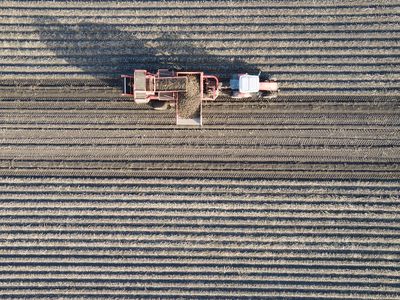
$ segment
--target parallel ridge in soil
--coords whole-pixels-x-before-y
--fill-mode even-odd
[[[336,0],[234,1],[164,1],[162,6],[156,1],[44,1],[2,1],[0,15],[1,79],[92,79],[103,80],[110,85],[122,74],[132,74],[132,68],[154,70],[161,68],[175,68],[191,71],[200,71],[228,78],[232,72],[257,72],[261,70],[276,76],[281,83],[281,93],[293,95],[300,94],[398,94],[400,89],[400,54],[399,50],[400,8],[398,0],[357,0],[344,2]]]
[[[168,1],[115,1],[7,0],[0,3],[0,293],[3,299],[300,299],[400,299],[400,105],[399,0],[362,0]],[[120,74],[132,74],[134,68],[152,71],[162,68],[205,72],[226,79],[233,73],[265,71],[276,76],[281,84],[281,97],[270,101],[221,98],[204,104],[202,129],[176,127],[174,111],[155,111],[120,96]]]
[[[271,102],[227,100],[204,105],[204,126],[200,130],[175,127],[174,111],[161,112],[118,98],[1,98],[0,103],[0,237],[0,281],[2,298],[55,299],[98,298],[227,299],[235,298],[252,299],[398,299],[400,294],[399,282],[400,172],[400,113],[398,97],[281,97]]]

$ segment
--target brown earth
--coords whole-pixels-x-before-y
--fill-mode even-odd
[[[12,1],[1,1],[0,18],[0,293],[3,299],[371,299],[399,299],[400,237],[400,197],[399,8],[398,1],[334,0],[218,1]],[[133,68],[154,69],[180,67],[188,71],[204,71],[226,78],[233,72],[259,69],[276,75],[282,85],[281,97],[268,101],[221,98],[203,105],[203,126],[200,130],[176,127],[174,111],[155,111],[120,96],[119,74],[131,74]]]

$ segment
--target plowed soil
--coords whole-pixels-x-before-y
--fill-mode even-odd
[[[400,299],[400,193],[399,2],[394,0],[375,1],[367,0],[166,1],[5,1],[0,6],[0,298],[9,299]],[[133,69],[177,68],[187,71],[202,71],[228,79],[232,72],[264,72],[275,75],[281,82],[281,96],[272,100],[220,98],[203,104],[203,127],[194,129],[175,126],[175,111],[155,111],[121,96],[119,74],[131,74]]]

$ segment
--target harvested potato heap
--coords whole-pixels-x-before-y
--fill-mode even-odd
[[[156,90],[161,91],[172,91],[185,90],[186,88],[186,81],[183,79],[185,78],[178,78],[183,80],[177,80],[177,78],[158,78],[156,81]]]
[[[186,92],[180,93],[178,103],[179,113],[179,117],[187,119],[200,118],[201,97],[200,76],[195,74],[193,75],[187,75],[187,79],[188,79],[186,87]]]

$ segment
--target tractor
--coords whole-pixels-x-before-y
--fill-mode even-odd
[[[230,79],[228,88],[230,92],[232,98],[248,98],[250,97],[255,98],[260,97],[266,99],[276,98],[278,94],[279,90],[278,82],[275,77],[269,76],[265,79],[261,79],[261,72],[257,75],[250,75],[246,73],[242,74],[233,74]]]

